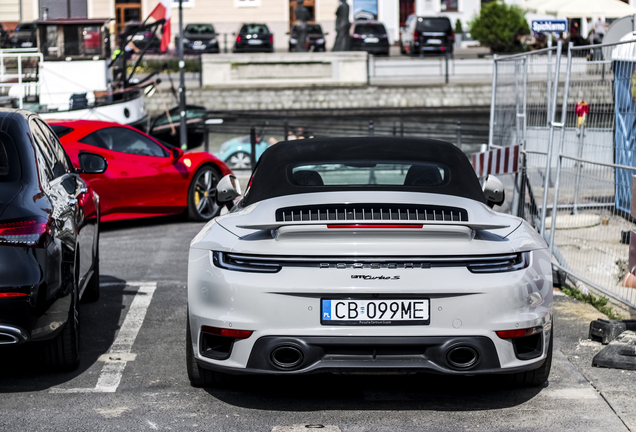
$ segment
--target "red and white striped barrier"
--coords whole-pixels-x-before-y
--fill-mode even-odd
[[[485,152],[472,154],[470,157],[472,165],[476,173],[479,178],[484,177],[490,174],[497,175],[515,173],[519,171],[519,162],[520,146],[516,145],[508,147],[495,149]]]

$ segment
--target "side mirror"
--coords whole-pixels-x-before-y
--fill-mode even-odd
[[[83,152],[78,155],[79,164],[80,166],[79,173],[94,174],[100,174],[105,172],[108,166],[106,159],[102,156],[97,154],[91,153]]]
[[[240,185],[238,181],[234,175],[229,174],[225,176],[221,179],[217,185],[217,192],[216,199],[218,204],[222,205],[230,202],[241,195]]]
[[[173,163],[175,163],[184,155],[184,151],[177,147],[172,147],[171,150],[170,150],[173,161]]]
[[[505,191],[502,182],[496,177],[492,175],[488,175],[484,183],[483,188],[484,193],[487,201],[488,206],[492,208],[496,205],[502,205],[505,200]]]

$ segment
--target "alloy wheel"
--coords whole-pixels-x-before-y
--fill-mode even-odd
[[[228,166],[233,170],[250,169],[251,167],[251,159],[250,155],[244,152],[238,152],[233,154],[225,161]]]
[[[216,201],[216,187],[219,179],[217,177],[216,173],[210,168],[201,170],[195,180],[194,195],[194,203],[195,209],[201,218],[210,219],[218,213],[219,206]]]

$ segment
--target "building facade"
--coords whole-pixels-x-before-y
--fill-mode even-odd
[[[295,20],[296,0],[183,0],[183,12],[184,24],[193,23],[212,23],[220,35],[220,41],[223,47],[223,37],[227,38],[228,49],[232,47],[236,33],[242,23],[249,22],[266,23],[274,35],[276,49],[284,49],[288,45],[288,33]],[[143,21],[157,4],[159,0],[0,0],[0,11],[8,11],[2,14],[2,21],[31,21],[44,18],[45,13],[49,19],[70,17],[75,18],[113,18],[116,23],[115,28],[119,31],[128,22]],[[481,0],[346,0],[350,7],[350,18],[352,22],[360,11],[373,15],[386,26],[390,41],[394,42],[398,40],[400,27],[413,12],[419,15],[444,15],[449,17],[454,25],[459,18],[465,26],[480,9]],[[335,36],[335,12],[341,0],[305,0],[304,4],[310,12],[314,21],[321,24],[327,34],[327,46],[332,46]],[[174,2],[172,13],[172,35],[178,34],[178,2]]]

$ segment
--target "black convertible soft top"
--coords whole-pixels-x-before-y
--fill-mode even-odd
[[[340,138],[294,140],[273,145],[264,152],[259,160],[242,204],[246,206],[264,200],[281,196],[317,192],[344,191],[394,191],[425,192],[462,197],[485,203],[485,197],[478,180],[468,159],[460,149],[448,142],[426,139],[412,139],[385,137],[344,137]],[[291,180],[293,167],[325,164],[366,163],[429,163],[440,164],[448,168],[447,180],[438,185],[362,185],[319,185],[306,182],[302,185]]]

